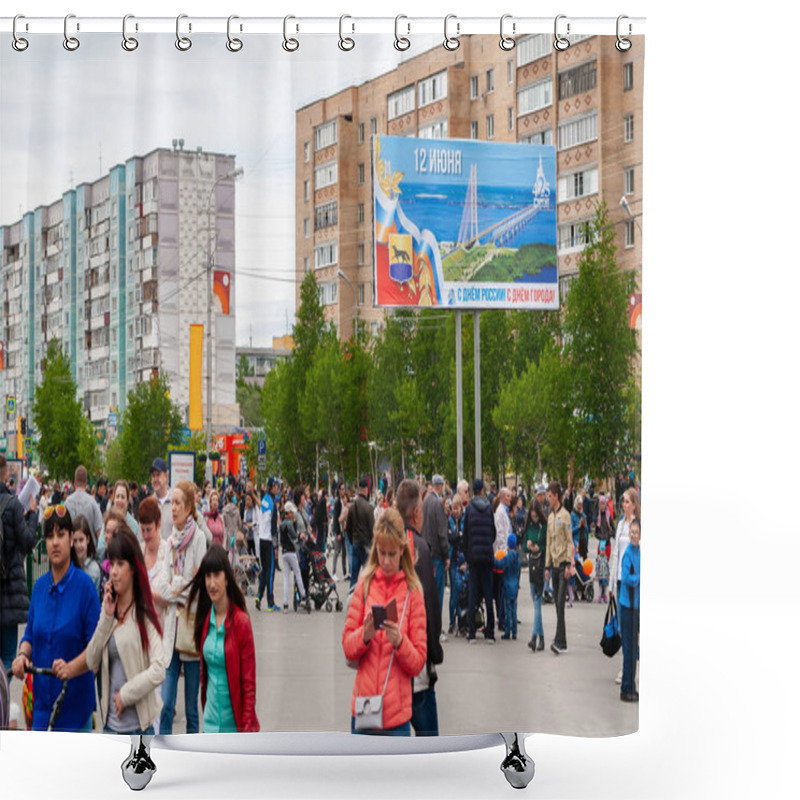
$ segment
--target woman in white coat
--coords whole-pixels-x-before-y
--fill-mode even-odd
[[[168,542],[170,552],[164,565],[160,585],[163,601],[167,604],[164,627],[164,659],[166,666],[166,677],[162,686],[163,706],[160,719],[159,734],[171,734],[180,670],[183,664],[185,686],[186,733],[199,733],[198,701],[200,686],[200,656],[194,651],[193,634],[194,629],[193,608],[186,614],[185,607],[191,582],[207,550],[206,537],[197,524],[198,514],[195,502],[194,484],[182,480],[173,488],[171,509],[173,526]]]

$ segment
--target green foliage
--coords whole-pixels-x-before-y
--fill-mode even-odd
[[[148,480],[150,467],[156,457],[166,458],[169,448],[180,449],[182,442],[182,416],[178,407],[170,398],[168,381],[162,376],[148,382],[139,383],[128,395],[126,409],[123,416],[119,438],[122,455],[122,470],[126,479],[144,482]]]
[[[84,413],[83,405],[77,398],[77,385],[71,374],[69,358],[62,350],[59,341],[54,339],[48,342],[41,384],[36,387],[32,412],[33,422],[38,435],[37,449],[40,461],[51,477],[57,480],[71,479],[77,466],[83,464],[91,474],[99,470],[99,454],[91,423]]]

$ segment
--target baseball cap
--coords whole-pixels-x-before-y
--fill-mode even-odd
[[[150,471],[151,473],[155,471],[162,472],[167,472],[168,468],[167,464],[163,458],[158,457],[152,463]]]
[[[297,514],[297,507],[293,502],[289,501],[284,505],[284,511],[287,513]]]
[[[517,538],[514,533],[510,533],[507,538],[507,547],[509,551],[516,550],[517,546]]]

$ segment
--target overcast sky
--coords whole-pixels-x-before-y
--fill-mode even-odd
[[[83,35],[78,51],[65,52],[60,35],[37,35],[24,55],[7,46],[0,47],[0,224],[13,223],[25,212],[58,200],[69,187],[95,180],[116,164],[159,147],[170,147],[174,138],[184,138],[187,151],[200,146],[206,151],[234,154],[245,175],[237,182],[236,233],[236,262],[238,271],[259,272],[260,279],[239,274],[236,289],[237,344],[270,345],[272,337],[286,333],[294,318],[294,122],[296,109],[314,100],[392,69],[401,58],[385,35],[361,35],[353,52],[341,53],[335,36],[307,38],[295,54],[284,53],[277,36],[248,37],[241,53],[229,54],[221,37],[196,37],[189,52],[178,52],[173,34],[148,34],[132,54],[122,50],[118,33]],[[416,37],[411,56],[439,44],[437,37]]]

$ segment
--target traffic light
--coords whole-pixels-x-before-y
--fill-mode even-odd
[[[20,432],[23,436],[27,435],[27,420],[25,417],[21,417],[20,420]]]

